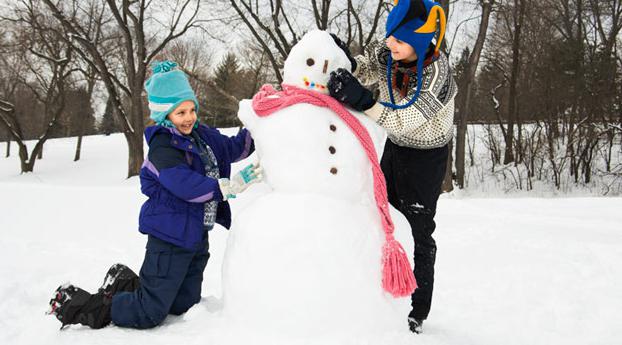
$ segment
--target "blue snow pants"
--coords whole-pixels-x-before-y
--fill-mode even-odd
[[[142,329],[151,328],[161,324],[168,314],[181,315],[200,300],[203,274],[210,255],[207,231],[205,231],[205,235],[202,245],[194,251],[182,248],[149,235],[147,241],[145,258],[139,274],[140,280],[140,288],[133,292],[122,292],[114,295],[111,308],[111,314],[112,322],[118,326]]]

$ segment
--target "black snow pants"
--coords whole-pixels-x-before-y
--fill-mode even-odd
[[[420,320],[426,320],[430,311],[434,280],[434,267],[437,247],[432,235],[436,226],[434,219],[437,204],[445,174],[448,155],[448,146],[432,149],[418,149],[399,146],[387,139],[381,163],[382,169],[386,179],[389,202],[406,217],[410,225],[415,244],[414,257],[415,264],[414,272],[418,287],[411,297],[412,310],[408,316]]]

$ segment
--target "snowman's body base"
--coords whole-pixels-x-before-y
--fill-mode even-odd
[[[261,197],[239,212],[230,233],[223,272],[224,302],[223,312],[227,319],[246,328],[251,326],[270,334],[287,334],[304,337],[322,334],[384,334],[406,329],[406,317],[410,308],[409,298],[395,299],[381,289],[381,250],[384,237],[374,205],[358,204],[313,194],[292,194],[272,192]],[[406,221],[396,211],[394,216],[402,226]]]

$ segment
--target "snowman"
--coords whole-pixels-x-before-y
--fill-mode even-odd
[[[365,151],[352,128],[330,108],[305,102],[283,102],[279,95],[264,94],[263,102],[245,100],[240,103],[239,118],[252,133],[268,190],[238,211],[229,235],[223,266],[223,314],[230,323],[273,335],[307,338],[320,336],[330,339],[358,337],[368,339],[390,333],[406,331],[406,319],[410,306],[410,298],[396,298],[382,289],[382,251],[385,235],[374,194],[374,176],[369,152]],[[306,34],[292,50],[285,62],[283,83],[308,94],[328,95],[326,86],[331,71],[341,68],[351,69],[351,63],[327,32],[315,30]],[[385,139],[385,132],[365,115],[349,110],[369,138],[376,157],[380,157]],[[395,236],[404,246],[406,253],[413,253],[408,223],[400,213],[391,208],[390,212],[395,228]],[[270,104],[274,102],[280,106],[268,116],[258,116],[258,104]],[[297,99],[294,93],[288,99]]]

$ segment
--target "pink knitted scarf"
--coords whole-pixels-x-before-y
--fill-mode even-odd
[[[265,117],[277,111],[299,103],[306,103],[331,109],[345,122],[355,135],[363,147],[372,166],[374,185],[374,195],[385,234],[385,242],[383,246],[382,265],[382,285],[384,290],[396,297],[410,296],[417,286],[415,278],[408,257],[400,243],[393,237],[394,227],[389,211],[385,178],[379,165],[374,145],[368,132],[358,119],[354,116],[338,101],[327,95],[293,86],[283,84],[283,91],[277,91],[270,85],[264,85],[258,93],[253,97],[252,104],[254,110],[258,116]]]

